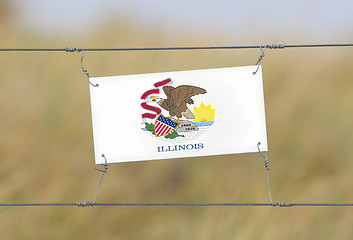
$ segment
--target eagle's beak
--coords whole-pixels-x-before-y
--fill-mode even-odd
[[[157,100],[155,96],[151,96],[153,102],[157,102]]]

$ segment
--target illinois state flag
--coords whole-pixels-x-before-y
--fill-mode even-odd
[[[104,163],[103,153],[109,163],[176,158],[257,152],[257,144],[261,141],[261,151],[267,151],[267,143],[262,75],[261,69],[253,76],[256,66],[239,67],[171,72],[94,78],[90,79],[93,84],[99,84],[99,87],[90,86],[91,104],[95,157],[96,164]]]

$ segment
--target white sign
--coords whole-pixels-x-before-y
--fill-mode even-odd
[[[104,163],[103,153],[109,163],[202,156],[257,152],[257,144],[261,141],[261,151],[267,151],[267,143],[262,75],[261,69],[253,76],[256,66],[240,67],[145,74],[121,76],[90,78],[92,84],[99,84],[99,87],[90,86],[92,118],[95,155],[96,164]]]

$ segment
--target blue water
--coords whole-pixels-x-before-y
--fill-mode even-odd
[[[205,126],[212,126],[214,122],[215,121],[209,121],[205,122],[194,122],[196,126],[200,127]]]

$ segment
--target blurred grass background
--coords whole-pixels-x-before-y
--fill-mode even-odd
[[[4,203],[92,201],[101,174],[94,170],[93,147],[88,83],[80,68],[80,53],[32,53],[0,52],[1,75],[0,82],[0,139],[1,179],[0,202]],[[353,189],[351,147],[353,143],[353,94],[353,48],[324,48],[320,49],[300,49],[268,50],[263,61],[263,72],[271,174],[272,198],[277,202],[319,202],[340,203],[353,202]],[[0,207],[0,239],[350,239],[353,234],[353,216],[351,208],[300,207],[290,208],[248,207],[99,207],[89,208],[67,207]],[[258,154],[249,154],[116,164],[110,165],[99,192],[97,202],[268,202],[266,177],[263,158]],[[110,76],[127,74],[252,65],[257,61],[260,50],[228,50],[224,51],[119,52],[85,53],[84,65],[92,76]],[[4,4],[0,9],[0,25],[1,47],[39,47],[162,47],[171,45],[160,30],[140,32],[128,18],[118,19],[121,24],[107,25],[74,39],[46,38],[15,28],[10,20],[11,16]],[[221,45],[216,36],[185,33],[174,42],[181,46]]]

